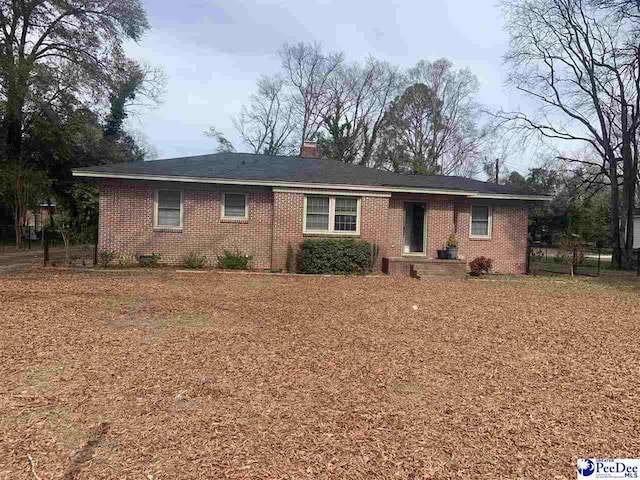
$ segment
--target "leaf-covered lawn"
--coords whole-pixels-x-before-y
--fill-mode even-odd
[[[563,278],[526,278],[498,280],[424,281],[385,278],[303,277],[155,272],[111,273],[81,273],[36,269],[0,278],[2,328],[0,332],[0,479],[35,479],[27,454],[33,458],[35,473],[43,479],[346,478],[440,479],[445,478],[575,478],[576,459],[582,457],[638,457],[640,446],[640,286]]]

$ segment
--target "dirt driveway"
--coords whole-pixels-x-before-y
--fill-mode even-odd
[[[32,269],[0,277],[3,322],[0,331],[0,479],[35,479],[27,454],[36,462],[33,467],[41,479],[194,479],[198,478],[269,479],[450,479],[575,479],[577,457],[636,457],[640,451],[640,285],[564,278],[521,278],[513,280],[422,281],[381,277],[303,277],[155,272],[72,273],[51,269]]]
[[[43,250],[40,248],[29,250],[23,250],[7,249],[0,252],[0,275],[2,274],[21,270],[28,266],[37,265],[42,265],[43,261]],[[71,254],[72,258],[85,258],[90,262],[92,255],[91,247],[71,247]],[[50,248],[50,260],[54,262],[59,262],[64,261],[65,253],[63,247]]]

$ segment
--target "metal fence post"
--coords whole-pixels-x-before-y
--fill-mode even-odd
[[[42,231],[43,247],[43,263],[45,266],[48,265],[49,261],[49,239],[47,233],[47,227],[43,225]]]
[[[598,250],[598,254],[597,271],[597,276],[601,275],[600,274],[601,258],[601,247],[599,247]]]
[[[93,258],[93,265],[97,267],[98,261],[98,253],[99,231],[99,217],[96,221],[94,236],[95,235],[94,241]]]

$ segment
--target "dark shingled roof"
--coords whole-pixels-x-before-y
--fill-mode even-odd
[[[74,173],[90,172],[94,174],[139,175],[152,176],[200,178],[314,184],[347,185],[448,190],[453,191],[476,192],[484,194],[521,195],[538,195],[527,187],[499,185],[461,177],[449,176],[430,176],[398,174],[357,165],[347,164],[328,159],[304,158],[293,156],[273,156],[242,153],[219,153],[199,156],[98,166],[75,169]]]

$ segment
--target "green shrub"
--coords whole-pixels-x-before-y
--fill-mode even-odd
[[[492,267],[493,262],[492,259],[482,256],[476,258],[471,262],[469,263],[470,269],[470,274],[473,276],[478,276],[489,273]]]
[[[298,270],[303,273],[316,274],[362,274],[370,272],[374,265],[378,250],[373,244],[349,239],[307,239],[302,244],[298,257]]]
[[[130,259],[129,257],[125,255],[121,255],[118,260],[119,266],[123,268],[126,268],[130,266]]]
[[[140,265],[144,267],[155,267],[159,266],[160,258],[161,258],[160,254],[156,253],[152,253],[151,255],[142,255],[138,256],[138,260]]]
[[[185,268],[194,269],[202,269],[206,267],[208,263],[207,257],[203,255],[199,255],[195,253],[190,253],[183,257],[183,264]]]
[[[235,254],[227,250],[224,250],[224,255],[217,257],[218,267],[223,269],[242,270],[248,270],[253,257],[247,255],[241,254],[237,249]]]
[[[102,250],[104,251],[100,251],[98,256],[99,258],[99,262],[101,266],[106,267],[111,263],[116,256],[116,252],[112,250]]]

